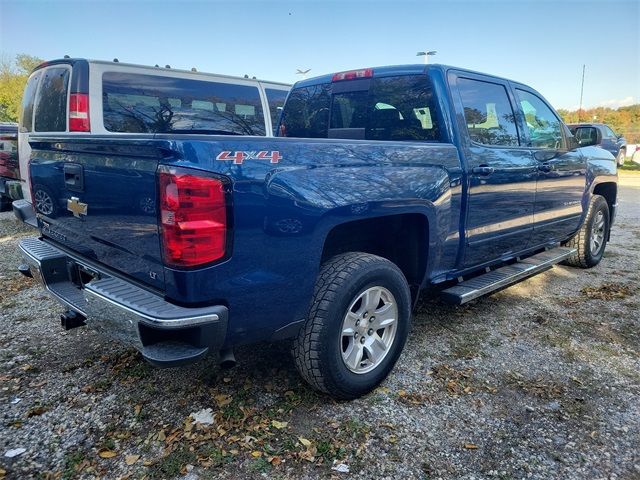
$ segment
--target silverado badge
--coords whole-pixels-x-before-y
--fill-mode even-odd
[[[76,218],[81,218],[81,215],[87,215],[88,204],[80,202],[78,197],[72,197],[67,200],[67,210],[71,211]]]

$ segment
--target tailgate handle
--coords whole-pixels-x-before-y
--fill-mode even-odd
[[[64,176],[65,186],[68,190],[79,192],[84,192],[84,180],[83,167],[81,164],[71,163],[65,163],[63,168],[64,172]]]

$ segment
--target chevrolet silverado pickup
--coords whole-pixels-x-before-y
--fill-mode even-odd
[[[22,240],[23,274],[36,276],[67,310],[61,317],[64,328],[86,325],[138,348],[145,359],[156,366],[179,366],[214,352],[231,362],[235,345],[267,340],[290,339],[296,368],[312,386],[337,398],[351,399],[369,392],[388,375],[400,355],[410,330],[411,312],[421,291],[458,305],[510,285],[561,263],[586,268],[597,266],[603,255],[617,206],[617,169],[611,153],[589,145],[590,132],[579,132],[580,144],[541,94],[522,83],[443,65],[408,65],[347,71],[297,82],[287,97],[275,138],[181,133],[133,134],[121,137],[67,133],[31,135],[30,182],[47,187],[60,209],[35,212],[41,236]],[[141,211],[133,200],[140,195],[157,199],[153,208]]]

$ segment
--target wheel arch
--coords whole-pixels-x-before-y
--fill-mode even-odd
[[[404,213],[398,214],[373,217],[349,221],[335,225],[328,232],[323,243],[320,264],[339,254],[354,251],[373,254],[385,258],[398,266],[403,273],[411,289],[412,296],[416,295],[426,276],[430,250],[429,245],[429,220],[427,215],[423,213]]]

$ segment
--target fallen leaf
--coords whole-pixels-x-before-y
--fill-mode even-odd
[[[140,404],[136,404],[134,408],[134,412],[135,416],[139,416],[141,412],[142,406]]]
[[[276,466],[282,463],[282,461],[281,457],[277,456],[272,456],[274,457],[269,457],[268,460],[273,466]]]
[[[140,457],[140,455],[127,455],[125,458],[125,463],[130,466],[131,465],[135,464],[139,459]]]
[[[115,451],[104,448],[98,451],[98,454],[101,458],[106,459],[112,458],[117,456],[117,454]]]
[[[271,425],[278,429],[283,429],[287,427],[288,426],[288,422],[281,422],[276,420],[272,420]]]
[[[219,394],[214,396],[214,398],[217,404],[220,408],[229,404],[232,402],[232,397],[229,395],[223,394]]]
[[[299,440],[301,444],[308,448],[311,446],[312,442],[307,439],[302,437],[298,437]]]
[[[257,458],[262,456],[262,452],[255,450],[257,451],[252,451],[251,454],[254,458]]]
[[[165,430],[160,430],[160,431],[157,435],[157,439],[158,441],[162,441],[166,440],[166,435],[164,431]]]
[[[464,446],[465,449],[478,449],[478,446],[472,443],[465,443]]]

